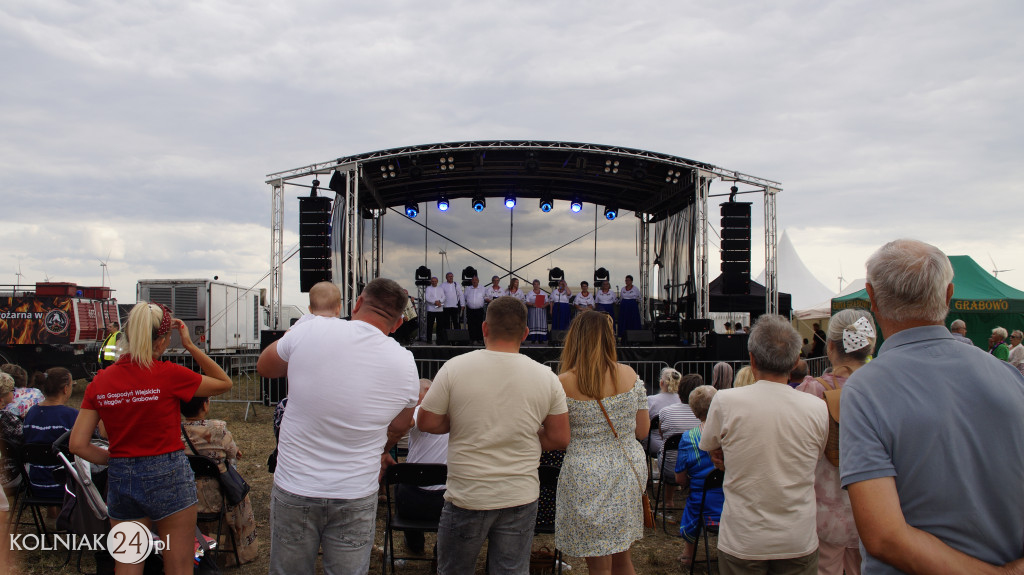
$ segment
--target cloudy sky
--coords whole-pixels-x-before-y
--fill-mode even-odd
[[[970,254],[986,268],[1010,269],[999,278],[1024,289],[1023,162],[1024,46],[1017,37],[1024,21],[1024,3],[1009,1],[898,3],[884,1],[682,2],[378,2],[368,3],[151,0],[147,2],[8,0],[0,4],[0,189],[4,208],[0,284],[41,280],[101,283],[100,259],[109,262],[110,281],[122,302],[132,302],[139,278],[213,277],[253,286],[268,272],[270,193],[264,175],[342,156],[410,144],[487,139],[561,140],[626,146],[681,156],[781,182],[777,219],[814,275],[835,292],[841,270],[847,280],[863,276],[863,260],[884,240],[906,236],[930,241],[950,254]],[[450,243],[432,236],[424,249],[422,231],[391,215],[386,221],[386,273],[411,285],[411,272],[424,258],[437,273],[444,248],[452,266],[476,265],[487,276],[491,268]],[[549,215],[530,205],[516,213],[513,261],[517,267],[593,227],[593,206],[574,219],[561,204]],[[508,212],[492,203],[483,214],[472,214],[465,200],[444,217],[432,209],[430,224],[505,266],[508,260]],[[598,258],[616,277],[636,271],[634,218],[625,216],[598,231]],[[594,245],[592,235],[520,272],[527,277],[542,276],[551,264],[570,269],[570,279],[591,273]],[[285,303],[300,303],[297,258],[285,266]],[[285,246],[297,243],[297,204],[288,193]],[[757,226],[760,222],[760,196],[751,196]],[[729,183],[716,183],[711,192],[727,192]]]

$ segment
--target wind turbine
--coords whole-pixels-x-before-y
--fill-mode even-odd
[[[438,253],[441,257],[441,273],[439,277],[443,280],[445,277],[445,266],[448,261],[446,249],[446,243]]]
[[[837,279],[839,280],[839,293],[841,294],[843,289],[843,285],[845,280],[841,262],[839,264],[840,270],[840,274]]]
[[[107,260],[99,259],[101,270],[101,287],[106,287],[106,284],[109,279],[108,266],[109,257],[112,250],[108,250]]]
[[[998,269],[998,266],[989,252],[990,261],[992,262],[993,268],[992,272],[994,277],[998,278],[998,273],[1003,272],[1015,271],[1012,269]]]
[[[18,260],[18,268],[16,274],[17,280],[16,285],[20,285],[24,276],[22,272],[20,262],[20,257]]]

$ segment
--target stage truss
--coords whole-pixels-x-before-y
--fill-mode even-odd
[[[311,187],[296,180],[331,177],[333,193],[337,193],[331,227],[340,237],[332,238],[334,275],[343,295],[343,314],[349,314],[362,284],[379,275],[383,265],[383,216],[389,209],[410,202],[432,201],[440,192],[450,199],[475,196],[501,197],[510,186],[520,198],[549,197],[562,200],[581,199],[584,203],[612,205],[637,214],[640,249],[638,286],[642,292],[641,312],[646,321],[651,315],[647,301],[651,294],[650,226],[691,205],[696,219],[692,269],[695,318],[707,318],[709,302],[708,236],[710,221],[708,211],[709,189],[714,180],[751,186],[764,197],[766,313],[778,313],[776,194],[783,190],[778,182],[684,158],[636,149],[594,144],[524,140],[501,140],[443,143],[402,147],[349,156],[270,174],[265,182],[271,187],[271,224],[270,283],[271,327],[280,330],[284,255],[283,235],[286,185]],[[459,173],[430,165],[430,158],[458,157]],[[363,240],[367,220],[370,224],[370,265],[363,267]],[[666,298],[674,300],[682,295],[682,286],[672,286]],[[670,174],[661,184],[663,170]],[[487,160],[488,153],[498,160]]]

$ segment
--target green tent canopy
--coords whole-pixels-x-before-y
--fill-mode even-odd
[[[956,319],[962,319],[967,325],[967,335],[977,346],[987,349],[991,330],[998,326],[1006,328],[1008,333],[1016,329],[1024,330],[1024,291],[1018,290],[1000,281],[978,264],[969,256],[948,256],[954,271],[954,292],[946,322],[946,326]],[[847,308],[871,309],[866,289],[830,300],[832,314]]]

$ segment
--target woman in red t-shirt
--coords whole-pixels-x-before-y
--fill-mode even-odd
[[[192,342],[185,324],[162,305],[139,302],[131,311],[122,343],[123,353],[115,364],[100,371],[88,386],[70,438],[70,450],[92,463],[108,465],[108,512],[113,526],[123,522],[138,521],[147,525],[153,522],[167,547],[163,552],[165,572],[171,574],[190,574],[193,570],[194,534],[197,514],[195,481],[180,438],[180,401],[221,394],[231,389],[232,381],[220,367]],[[172,327],[178,329],[183,345],[206,375],[200,375],[185,367],[158,359],[170,345]],[[91,434],[101,420],[109,438],[109,451],[90,444]],[[117,574],[142,573],[143,564],[116,563]]]

